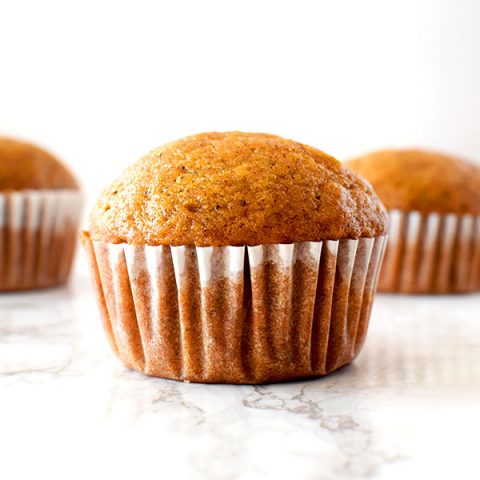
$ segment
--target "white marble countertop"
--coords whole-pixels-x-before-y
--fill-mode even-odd
[[[109,351],[100,324],[93,296],[86,274],[78,272],[70,288],[36,293],[0,295],[0,479],[25,479],[146,478],[209,480],[286,478],[297,479],[428,479],[479,479],[478,436],[480,429],[480,295],[449,297],[412,297],[378,296],[365,348],[355,363],[324,379],[259,387],[187,384],[150,378],[125,370]]]

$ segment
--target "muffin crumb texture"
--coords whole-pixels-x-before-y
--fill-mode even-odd
[[[79,187],[72,173],[56,158],[46,151],[34,145],[15,139],[0,137],[0,191],[14,191],[32,189],[73,189],[77,190]]]
[[[368,184],[332,157],[314,148],[273,135],[235,132],[221,133],[205,133],[185,138],[154,150],[125,171],[121,178],[104,191],[93,210],[90,219],[90,233],[93,240],[141,245],[191,245],[204,246],[251,245],[349,238],[374,237],[385,233],[387,222],[385,209]]]
[[[413,149],[397,150],[392,149],[378,151],[347,161],[346,165],[369,181],[387,209],[398,209],[404,211],[418,211],[424,213],[433,213],[480,214],[480,168],[462,159],[439,153]]]

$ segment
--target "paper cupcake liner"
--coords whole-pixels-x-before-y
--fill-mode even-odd
[[[350,362],[358,353],[364,341],[385,244],[385,237],[366,239],[236,247],[136,246],[92,241],[87,233],[83,233],[83,242],[89,257],[103,323],[113,350],[128,367],[155,376],[199,382],[252,384],[324,375]]]
[[[81,212],[81,194],[73,190],[27,190],[15,192],[0,193],[0,291],[40,288],[62,284],[68,277],[74,253]]]
[[[417,293],[454,293],[480,290],[480,216],[430,213],[426,215],[416,211],[406,212],[391,209],[389,239],[379,283],[379,291],[388,292]]]

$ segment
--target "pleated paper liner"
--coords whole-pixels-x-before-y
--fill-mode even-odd
[[[49,287],[65,283],[70,271],[78,234],[78,228],[80,220],[82,198],[79,192],[72,190],[26,190],[14,192],[0,193],[0,291],[19,290]]]
[[[424,214],[417,212],[403,212],[396,209],[390,212],[390,224],[389,239],[379,283],[379,291],[409,293],[455,293],[476,291],[480,289],[480,216],[432,213]]]
[[[352,361],[359,352],[364,341],[385,244],[386,237],[246,247],[201,247],[138,246],[92,241],[88,233],[83,233],[83,242],[89,257],[103,323],[112,348],[125,365],[149,375],[198,382],[252,384],[325,375]]]

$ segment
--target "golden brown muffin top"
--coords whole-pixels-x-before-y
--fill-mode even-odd
[[[279,243],[379,236],[385,232],[387,220],[385,209],[369,185],[334,158],[314,148],[273,135],[255,133],[228,132],[224,133],[204,133],[184,138],[154,150],[126,169],[122,176],[102,193],[90,216],[90,233],[93,239],[117,243],[157,245],[186,245],[209,246]]]
[[[0,137],[0,191],[13,190],[36,189],[79,189],[78,185],[72,173],[57,159],[49,153],[42,149],[34,145],[15,139]]]
[[[432,212],[445,213],[463,213],[480,214],[480,169],[464,160],[443,154],[413,149],[393,149],[374,152],[345,162],[347,166],[367,179],[387,208],[408,211],[414,210],[426,213]]]

